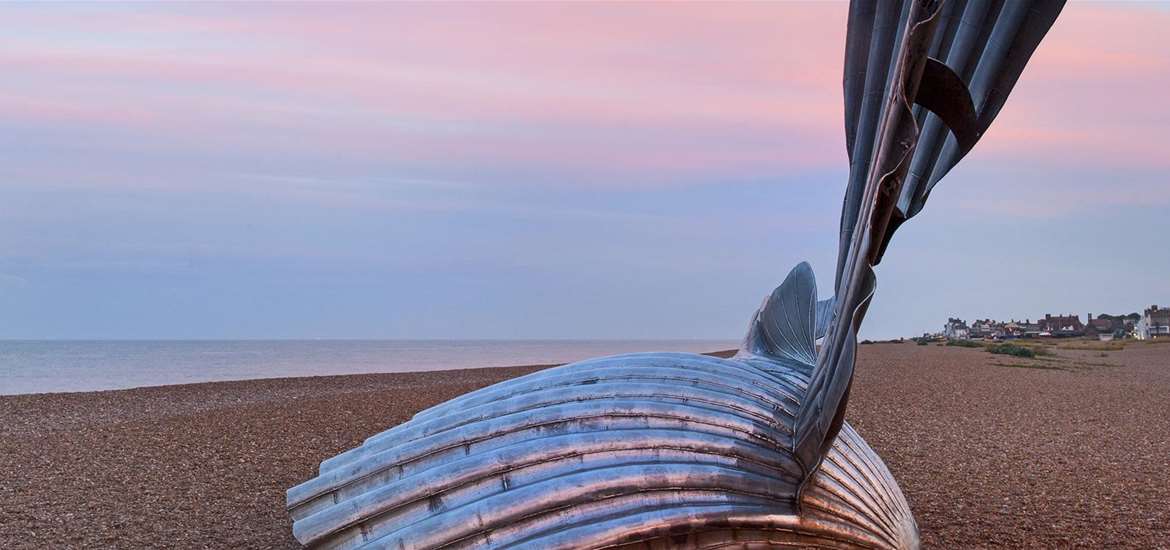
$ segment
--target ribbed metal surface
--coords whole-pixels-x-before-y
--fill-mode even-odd
[[[1063,8],[1064,0],[951,0],[944,2],[928,2],[857,0],[850,4],[844,75],[846,145],[851,168],[841,222],[841,249],[838,272],[846,259],[847,243],[853,240],[853,229],[859,221],[862,199],[873,165],[890,167],[891,153],[911,152],[904,182],[899,191],[894,226],[920,212],[933,188],[967,153],[941,118],[920,105],[915,93],[906,94],[905,81],[913,65],[934,59],[957,75],[967,90],[952,100],[969,102],[975,119],[970,122],[976,141],[984,135],[1006,102],[1025,65]],[[877,145],[882,138],[880,130],[891,105],[908,106],[914,122],[913,143],[880,156]],[[905,30],[923,22],[915,34],[921,49],[902,48]],[[884,248],[891,233],[884,236],[878,248]],[[935,82],[924,82],[919,88],[935,86]]]
[[[791,445],[791,426],[806,380],[777,361],[759,357],[728,359],[675,353],[625,355],[566,365],[496,385],[420,413],[416,418],[322,464],[320,476],[288,491],[288,502],[298,540],[319,548],[597,548],[627,544],[634,548],[689,540],[704,548],[742,547],[749,542],[804,545],[818,539],[832,547],[909,547],[915,530],[906,503],[876,456],[849,430],[830,462],[804,496],[810,513],[798,516],[797,491],[802,472],[787,450]]]
[[[873,270],[897,226],[920,210],[932,186],[976,143],[998,113],[1028,58],[1059,12],[1063,2],[1016,0],[922,1],[856,1],[851,5],[844,78],[847,138],[851,167],[841,219],[841,245],[833,297],[818,301],[812,268],[799,264],[756,312],[739,355],[730,359],[676,353],[638,354],[596,359],[547,370],[478,390],[419,413],[413,419],[321,464],[319,476],[287,491],[296,539],[314,548],[474,549],[580,549],[917,548],[918,534],[908,506],[886,466],[843,419],[852,379],[857,332],[876,286]]]
[[[287,491],[297,540],[319,548],[385,547],[399,549],[448,548],[736,548],[778,546],[909,548],[915,546],[916,532],[907,506],[881,461],[848,429],[820,472],[800,493],[806,473],[792,456],[792,429],[815,357],[814,340],[828,302],[818,302],[811,267],[801,263],[754,315],[742,352],[732,359],[677,353],[632,354],[591,360],[542,371],[472,392],[417,414],[411,421],[368,439],[363,445],[323,462],[319,476]]]
[[[1063,0],[920,0],[900,2],[885,0],[857,0],[851,4],[846,48],[844,86],[846,136],[851,168],[841,218],[840,246],[835,285],[835,311],[811,377],[809,394],[797,416],[794,453],[809,473],[815,470],[840,425],[848,399],[858,331],[877,285],[874,271],[897,228],[922,208],[932,187],[967,153],[996,117],[1034,50],[1063,7]]]

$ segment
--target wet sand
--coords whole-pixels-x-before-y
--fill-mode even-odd
[[[227,548],[296,548],[284,510],[284,489],[311,477],[320,461],[408,418],[417,410],[485,385],[544,367],[529,367],[228,382],[87,393],[0,397],[0,548]],[[848,418],[886,461],[912,505],[927,548],[1170,548],[1170,344],[1131,344],[1117,351],[1057,349],[1055,359],[1015,359],[975,349],[904,343],[862,345]]]

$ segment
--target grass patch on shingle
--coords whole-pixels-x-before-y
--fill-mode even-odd
[[[1050,364],[1038,363],[1016,363],[994,362],[991,365],[1001,367],[1018,368],[1042,370],[1056,370],[1063,371],[1067,369],[1060,366]]]
[[[1057,346],[1061,349],[1088,351],[1119,351],[1124,349],[1127,343],[1126,341],[1119,340],[1107,341],[1109,342],[1095,341],[1077,341],[1062,343]]]
[[[1036,355],[1035,351],[1029,347],[1012,344],[998,344],[987,347],[987,351],[993,354],[1008,355],[1016,357],[1029,358],[1034,358]]]
[[[983,348],[985,344],[971,340],[955,339],[946,341],[946,346],[964,347],[971,348]]]

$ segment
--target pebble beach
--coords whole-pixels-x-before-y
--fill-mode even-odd
[[[848,419],[885,460],[909,500],[928,548],[1170,548],[1170,344],[1134,342],[1124,346],[1058,345],[1047,356],[1030,359],[989,354],[982,349],[906,343],[862,344],[848,412]],[[284,490],[312,476],[321,461],[409,418],[419,410],[471,390],[549,365],[486,369],[277,379],[167,386],[112,391],[1,396],[0,405],[0,548],[297,548],[284,508]]]

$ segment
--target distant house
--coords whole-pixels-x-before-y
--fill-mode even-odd
[[[1004,331],[1003,338],[1018,338],[1024,335],[1024,331],[1023,324],[1021,324],[1015,319],[1011,319],[1011,321],[1004,323]]]
[[[1047,333],[1057,337],[1082,336],[1085,332],[1085,327],[1082,323],[1077,315],[1056,315],[1046,314],[1044,318],[1039,320],[1040,330],[1041,333]]]
[[[1142,316],[1136,312],[1123,316],[1122,317],[1123,327],[1124,333],[1128,336],[1132,337],[1135,333],[1136,327]]]
[[[1106,315],[1102,315],[1095,319],[1091,313],[1088,313],[1084,331],[1085,336],[1101,338],[1106,337],[1111,337],[1121,328],[1112,316]]]
[[[994,338],[1003,334],[1003,324],[997,321],[990,319],[977,319],[971,323],[970,330],[970,338]]]
[[[982,338],[986,336],[988,332],[988,325],[987,320],[977,319],[971,322],[969,334],[971,338]]]
[[[970,331],[965,321],[955,318],[948,318],[947,322],[944,326],[944,336],[949,339],[955,339],[964,340],[970,338]]]
[[[1156,305],[1152,305],[1143,312],[1135,327],[1135,337],[1142,339],[1170,338],[1170,309]]]
[[[1104,338],[1108,335],[1115,337],[1131,337],[1134,333],[1135,326],[1142,316],[1136,313],[1118,315],[1102,314],[1096,318],[1089,314],[1085,329],[1085,336]]]
[[[1029,338],[1038,336],[1041,331],[1040,323],[1032,323],[1028,318],[1024,322],[1019,325],[1021,332],[1021,336]]]

